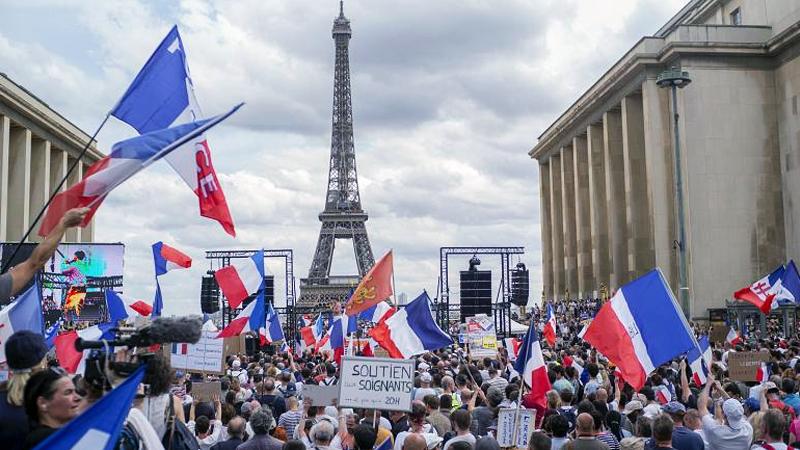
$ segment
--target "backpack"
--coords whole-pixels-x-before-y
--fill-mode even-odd
[[[169,417],[167,423],[167,431],[162,439],[162,443],[165,450],[200,450],[199,445],[194,435],[186,426],[182,421],[175,420],[174,401],[174,397],[170,394],[169,403]]]
[[[576,422],[576,414],[574,408],[566,409],[560,406],[557,410],[558,414],[564,417],[568,420],[570,426],[570,430],[574,430]]]

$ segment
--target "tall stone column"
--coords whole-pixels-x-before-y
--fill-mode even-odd
[[[668,283],[676,294],[679,283],[677,252],[673,247],[673,242],[677,237],[675,211],[675,183],[673,166],[674,162],[671,144],[669,91],[658,87],[656,81],[659,72],[655,70],[647,74],[647,78],[642,87],[645,140],[645,152],[648,183],[648,192],[652,214],[652,227],[654,239],[654,255],[655,265],[661,269]]]
[[[8,205],[8,222],[7,237],[12,240],[19,240],[27,230],[29,223],[31,165],[31,133],[29,129],[13,126],[10,130],[9,164]]]
[[[604,133],[602,124],[592,124],[587,129],[587,144],[589,188],[589,202],[592,255],[592,278],[598,290],[601,282],[610,287],[611,259],[609,244],[608,219],[608,203],[606,187]]]
[[[553,262],[551,220],[551,213],[550,200],[551,196],[550,179],[550,165],[547,160],[539,163],[540,216],[541,230],[543,280],[543,289],[545,298],[549,300],[554,298],[553,274]],[[531,295],[537,295],[540,293],[534,293]]]
[[[611,277],[609,290],[615,289],[629,281],[627,263],[628,258],[626,228],[626,203],[624,179],[624,161],[621,112],[617,109],[611,109],[603,115],[604,145],[605,154],[604,154],[609,237],[609,245],[611,252]]]
[[[29,214],[29,222],[31,226],[47,200],[50,192],[50,157],[51,155],[50,142],[40,138],[33,138],[31,145],[31,188]],[[29,237],[30,241],[39,242],[43,239],[35,231]]]
[[[10,118],[0,115],[0,211],[8,211],[9,175],[10,143]],[[0,241],[9,241],[7,233],[8,226],[7,221],[7,214],[0,214]]]
[[[578,292],[577,273],[577,256],[575,204],[574,173],[574,162],[573,149],[570,145],[566,147],[562,147],[560,151],[561,157],[562,206],[563,210],[564,244],[565,288],[569,290],[570,296],[574,299]]]
[[[554,299],[557,300],[563,298],[565,288],[564,245],[564,239],[562,205],[561,162],[561,158],[560,154],[554,154],[549,158],[550,162],[550,206],[551,210],[552,264]]]
[[[69,175],[67,182],[67,188],[71,187],[78,183],[82,179],[83,171],[83,164],[78,164],[74,171]],[[64,242],[81,242],[81,229],[77,227],[70,229],[66,231]],[[75,158],[68,156],[68,165],[72,165],[75,159]]]
[[[632,94],[622,100],[621,107],[623,135],[624,177],[626,204],[626,217],[628,252],[628,280],[638,278],[653,268],[655,264],[651,219],[651,212],[647,190],[648,184],[645,154],[645,140],[642,96],[638,94]]]
[[[587,135],[581,135],[573,138],[574,160],[574,182],[576,205],[576,227],[578,288],[577,295],[583,298],[597,288],[592,278],[592,242],[590,216],[589,183],[587,141]]]

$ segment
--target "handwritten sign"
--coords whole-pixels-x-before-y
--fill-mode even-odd
[[[198,382],[192,383],[192,387],[191,392],[192,398],[201,402],[212,402],[215,394],[218,398],[221,394],[221,381],[211,381],[209,382]]]
[[[499,410],[498,423],[497,440],[500,448],[512,447],[523,448],[527,449],[530,437],[535,428],[536,411],[532,409],[504,409]]]
[[[305,385],[303,388],[303,397],[311,400],[313,406],[324,406],[335,405],[339,395],[339,387],[335,385],[330,386],[318,385]]]
[[[762,362],[767,362],[771,359],[769,352],[765,350],[760,352],[730,352],[728,355],[728,366],[730,379],[734,381],[757,381],[757,371]]]
[[[722,343],[726,342],[727,336],[730,330],[730,326],[726,326],[723,322],[723,324],[714,324],[709,337],[710,342],[715,343]]]
[[[411,407],[415,364],[413,360],[351,357],[343,357],[340,371],[341,377],[339,384],[339,406],[344,407],[402,411],[410,411]]]
[[[467,335],[467,345],[468,343],[471,358],[495,357],[497,354],[497,347],[496,334],[492,333],[478,332],[480,333],[471,333]]]
[[[215,339],[219,333],[214,331],[203,331],[201,338],[196,344],[190,344],[180,343],[170,344],[170,363],[173,368],[187,370],[209,373],[222,374],[223,368],[223,339]]]

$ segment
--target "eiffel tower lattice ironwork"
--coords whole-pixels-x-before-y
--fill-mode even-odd
[[[349,20],[343,14],[343,4],[340,0],[340,14],[334,21],[332,34],[335,44],[335,64],[330,164],[325,209],[319,216],[321,229],[308,278],[301,280],[301,295],[298,306],[314,306],[328,303],[333,300],[345,300],[350,290],[375,263],[365,224],[369,215],[361,207],[357,175],[353,134],[353,121],[349,61],[349,43],[352,33]],[[336,239],[351,239],[359,274],[348,277],[331,277],[330,272]]]

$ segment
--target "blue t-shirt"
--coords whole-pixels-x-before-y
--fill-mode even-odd
[[[672,447],[677,450],[704,450],[704,443],[701,436],[693,431],[683,426],[676,426],[673,431],[672,440]],[[656,447],[654,440],[650,439],[647,444],[647,449],[655,449]]]

